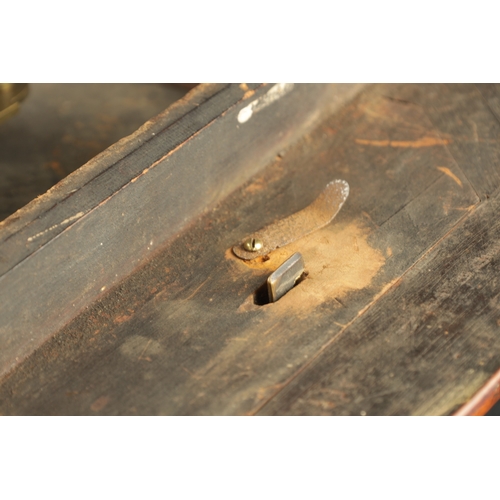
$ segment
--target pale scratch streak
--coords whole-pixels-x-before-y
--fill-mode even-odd
[[[446,167],[441,166],[436,168],[441,171],[445,174],[451,178],[461,187],[463,186],[461,181],[450,169]]]
[[[202,378],[198,375],[197,375],[187,368],[185,366],[181,365],[181,368],[195,379],[199,379]]]
[[[198,292],[209,279],[209,277],[208,277],[187,297],[186,298],[185,300],[189,300],[198,293]]]
[[[61,222],[52,226],[45,230],[36,234],[35,235],[28,238],[27,241],[30,242],[57,228],[66,225],[74,220],[79,218],[83,216],[85,212],[79,212],[73,216],[68,218]]]
[[[475,121],[471,121],[473,128],[473,134],[474,142],[478,143],[479,141],[479,139],[477,129],[477,125]]]
[[[143,360],[141,359],[150,360],[149,358],[143,358],[143,354],[144,355],[152,340],[150,338],[143,350],[138,358],[138,360]]]
[[[267,335],[275,328],[276,324],[273,324],[272,326],[263,333],[259,335],[265,336]]]
[[[255,100],[245,107],[240,110],[237,118],[239,123],[245,123],[256,113],[282,97],[284,95],[291,91],[294,87],[294,83],[278,83],[270,88],[268,92]]]
[[[355,141],[357,144],[381,147],[406,148],[416,148],[436,146],[447,145],[452,141],[448,139],[443,139],[435,137],[424,137],[417,140],[404,141],[384,140],[376,140],[360,139],[356,138]]]

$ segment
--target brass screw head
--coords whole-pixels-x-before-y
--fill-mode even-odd
[[[243,248],[248,251],[251,252],[256,252],[262,249],[263,247],[263,243],[260,239],[256,238],[249,238],[243,242]]]

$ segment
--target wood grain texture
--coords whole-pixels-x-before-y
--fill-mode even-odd
[[[474,187],[481,200],[487,199],[500,185],[500,122],[492,111],[496,105],[493,101],[495,88],[489,87],[489,93],[486,100],[476,85],[466,84],[429,84],[427,85],[380,85],[377,90],[382,94],[404,102],[411,102],[421,105],[433,125],[434,133],[448,144],[448,149],[460,166],[463,173]]]
[[[435,248],[403,276],[391,290],[357,321],[347,328],[298,376],[281,393],[262,409],[262,414],[414,415],[449,414],[466,401],[484,384],[500,364],[500,222],[496,216],[500,207],[500,200],[496,198],[484,204],[468,217]]]
[[[377,305],[399,291],[408,276],[444,244],[450,232],[468,218],[480,199],[449,151],[449,142],[441,137],[421,106],[383,97],[374,90],[368,90],[280,155],[267,168],[194,223],[140,269],[109,291],[46,343],[5,378],[0,388],[0,413],[9,414],[253,414],[261,408],[270,413],[324,413],[369,411],[350,401],[384,390],[390,372],[402,379],[411,401],[373,398],[378,412],[435,411],[437,406],[419,399],[421,369],[431,370],[431,363],[418,364],[418,358],[436,339],[426,327],[408,352],[406,343],[396,353],[408,354],[409,359],[390,356],[385,339],[396,320],[406,322],[403,338],[411,337],[418,309],[407,297],[389,303],[391,310],[380,309]],[[226,251],[246,235],[311,203],[328,181],[339,177],[348,180],[352,194],[332,225],[270,255],[268,260],[245,265]],[[273,269],[294,251],[302,252],[310,276],[275,304],[255,306],[252,295]],[[318,357],[317,364],[342,340],[350,350],[336,353],[344,364],[341,379],[347,381],[342,394],[333,392],[332,401],[311,396],[302,408],[296,387],[303,375],[313,386],[317,377],[335,376],[338,365],[325,363],[308,379],[309,360]],[[358,326],[375,310],[379,311],[387,331],[381,334],[377,345],[369,343],[371,333]],[[437,363],[432,373],[442,382],[440,391],[452,390],[455,378]],[[496,361],[490,356],[480,371],[474,364],[475,378],[466,390],[472,390]],[[456,352],[471,347],[452,329]],[[440,275],[425,273],[423,293]],[[420,304],[429,303],[429,314],[436,309],[435,299],[430,293]],[[368,358],[352,361],[351,356],[357,345]],[[404,312],[403,306],[411,309],[389,322],[390,312]],[[352,406],[339,407],[336,396]],[[373,362],[366,378],[362,367]],[[464,260],[465,251],[450,255]],[[406,378],[407,364],[416,363]],[[488,235],[483,223],[480,235]]]
[[[498,121],[500,122],[500,84],[477,84],[476,87],[482,95],[485,102]]]

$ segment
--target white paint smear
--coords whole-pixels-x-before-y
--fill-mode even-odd
[[[278,83],[272,87],[266,94],[258,98],[245,107],[241,109],[238,115],[238,123],[246,123],[252,116],[255,113],[266,107],[292,90],[295,84],[291,83]]]
[[[79,218],[83,216],[85,212],[80,212],[75,215],[64,220],[60,223],[56,224],[41,232],[36,234],[33,236],[28,238],[27,241],[30,242],[51,231],[59,227],[67,224],[74,220]]]

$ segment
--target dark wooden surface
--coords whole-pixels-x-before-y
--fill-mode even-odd
[[[103,154],[83,171],[88,177],[70,192],[71,180],[55,188],[56,196],[48,195],[53,204],[40,212],[38,199],[28,217],[16,218],[17,213],[4,221],[0,249],[0,373],[5,373],[89,305],[101,294],[149,260],[154,253],[204,211],[208,210],[258,170],[306,129],[330,102],[331,87],[327,85],[298,85],[283,97],[281,107],[268,106],[240,127],[237,120],[238,111],[250,101],[265,96],[272,86],[267,84],[201,86],[193,91],[193,96],[149,122],[132,137]]]
[[[403,101],[407,99],[421,105],[442,139],[448,142],[449,151],[459,163],[461,169],[482,199],[492,194],[500,184],[500,171],[498,167],[500,159],[500,150],[498,144],[500,129],[498,117],[492,110],[498,98],[498,86],[452,85],[435,85],[405,86],[380,86],[380,93]]]
[[[370,87],[282,152],[262,171],[191,223],[140,267],[104,293],[4,377],[0,388],[0,414],[325,414],[329,415],[452,414],[471,398],[500,367],[500,239],[498,218],[500,173],[498,121],[493,112],[500,93],[498,86],[376,85]],[[334,223],[254,263],[243,263],[227,250],[246,235],[309,204],[334,177],[348,180],[352,193]],[[304,255],[308,277],[274,305],[255,306],[252,295],[271,271],[296,250]]]
[[[448,414],[472,395],[498,367],[500,347],[500,278],[498,271],[500,260],[500,224],[496,216],[500,203],[496,198],[482,205],[407,273],[357,321],[348,327],[324,349],[322,353],[273,400],[263,408],[262,413],[299,414],[331,413],[344,414]]]

